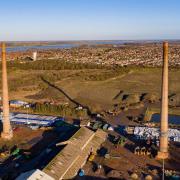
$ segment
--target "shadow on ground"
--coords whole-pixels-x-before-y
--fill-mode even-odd
[[[45,83],[54,88],[64,95],[66,98],[77,106],[80,106],[87,110],[88,115],[91,116],[92,116],[92,112],[90,111],[89,107],[82,104],[73,99],[63,90],[59,87],[58,87],[55,85],[51,83],[42,77],[41,76],[41,80]]]
[[[64,131],[62,127],[63,126],[59,127],[56,127],[55,126],[53,130],[45,130],[39,140],[34,138],[29,142],[25,143],[31,145],[31,143],[33,144],[31,148],[27,150],[21,149],[20,153],[21,157],[17,158],[19,156],[15,156],[11,155],[10,157],[0,164],[0,176],[3,180],[10,179],[14,179],[23,172],[29,171],[33,169],[43,169],[60,151],[65,147],[64,145],[60,146],[56,146],[56,144],[65,141],[71,137],[78,129],[77,127],[71,126],[66,126],[70,128],[64,128]]]
[[[79,177],[74,178],[74,180],[108,180],[106,179],[113,180],[124,180],[120,178],[104,178],[100,177],[88,176],[84,175],[86,176],[81,177],[77,176]]]

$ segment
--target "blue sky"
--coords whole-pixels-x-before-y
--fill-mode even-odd
[[[5,0],[0,2],[0,41],[33,40],[113,40],[156,39],[180,39],[180,0]]]

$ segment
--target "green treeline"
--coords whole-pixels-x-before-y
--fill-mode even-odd
[[[33,106],[35,107],[32,107],[30,111],[32,111],[34,113],[41,114],[52,115],[71,117],[81,118],[85,118],[89,115],[87,115],[87,110],[85,109],[76,109],[73,107],[72,107],[65,105],[60,105],[44,104],[37,103]]]
[[[40,60],[36,61],[30,62],[25,62],[21,63],[18,61],[9,61],[8,63],[8,67],[10,68],[14,68],[24,70],[61,70],[70,69],[68,70],[75,69],[100,69],[104,68],[104,66],[90,63],[79,63],[69,62],[62,60]]]

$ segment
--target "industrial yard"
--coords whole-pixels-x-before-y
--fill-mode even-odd
[[[6,179],[13,179],[21,173],[25,171],[29,171],[36,168],[41,168],[47,164],[63,147],[56,147],[56,143],[67,140],[69,138],[79,129],[72,126],[62,121],[59,121],[60,127],[57,120],[56,125],[46,127],[42,127],[36,130],[32,128],[30,124],[20,125],[19,123],[12,125],[13,129],[13,136],[12,140],[7,142],[1,139],[0,138],[1,153],[0,176],[1,178]],[[48,154],[49,158],[46,157]]]

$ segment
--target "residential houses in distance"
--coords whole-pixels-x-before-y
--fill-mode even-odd
[[[126,66],[130,65],[155,66],[161,66],[162,60],[162,45],[159,43],[151,43],[147,44],[131,44],[115,46],[86,46],[79,47],[68,49],[61,49],[39,50],[36,54],[36,58],[38,56],[37,60],[52,59],[56,59],[68,61],[72,62],[91,63],[107,65],[115,65]],[[172,43],[169,47],[169,66],[180,66],[180,44],[176,43]],[[24,52],[11,52],[7,54],[7,59],[10,60],[18,60],[16,59],[24,60],[28,57],[34,58],[34,51],[26,51]]]

